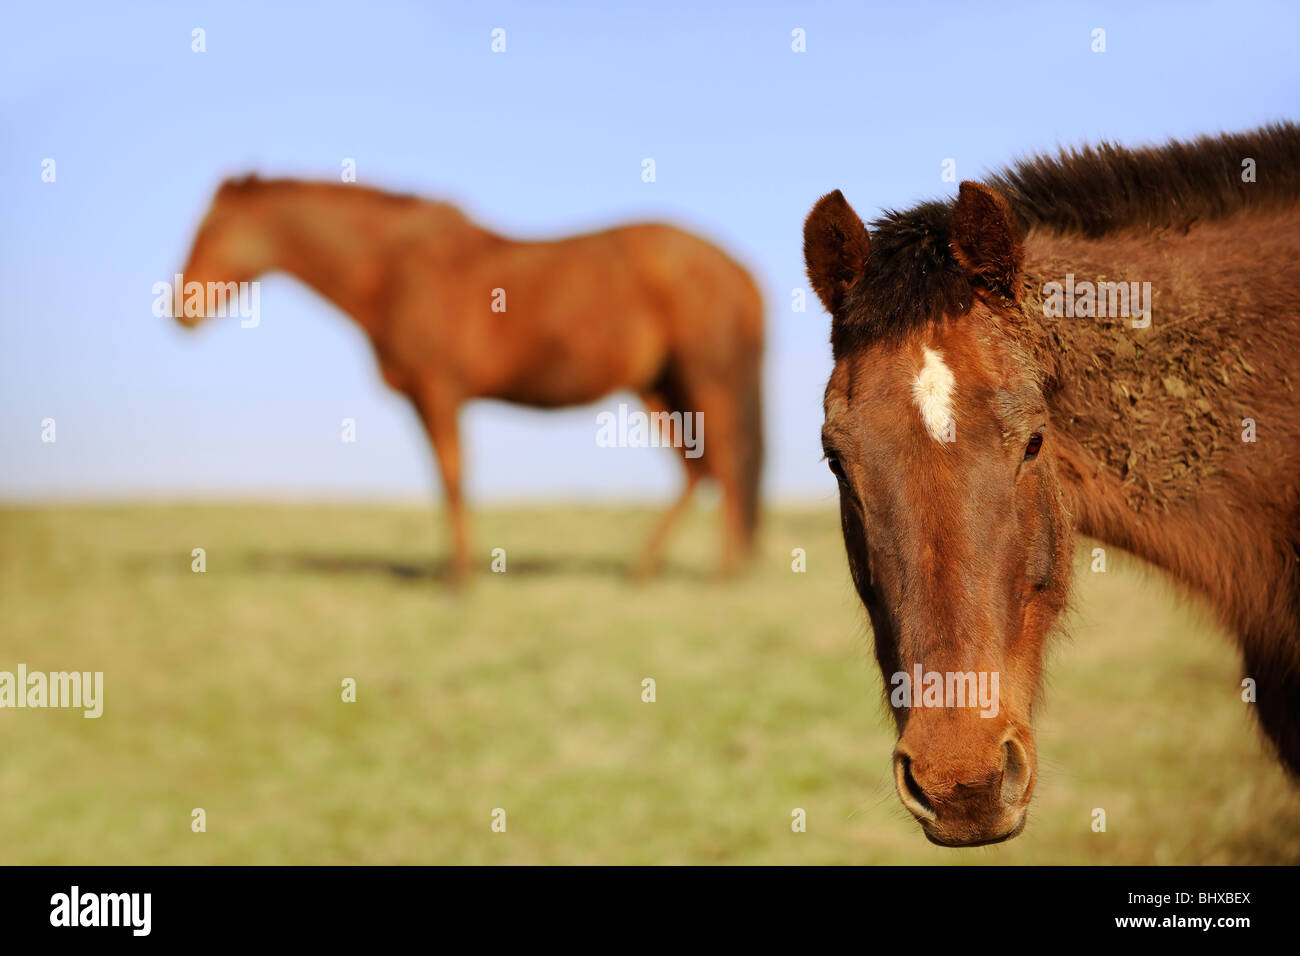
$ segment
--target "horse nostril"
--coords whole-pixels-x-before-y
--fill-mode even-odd
[[[1013,734],[1004,741],[1002,749],[1003,753],[1004,768],[1001,792],[1001,799],[1004,805],[1013,806],[1021,800],[1028,786],[1030,774],[1028,755],[1017,737]]]
[[[915,778],[912,772],[912,762],[910,756],[904,753],[895,753],[895,768],[896,787],[903,803],[915,816],[932,821],[936,819],[937,815],[925,795],[924,791]]]

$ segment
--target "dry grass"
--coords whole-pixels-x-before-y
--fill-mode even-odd
[[[1056,648],[1039,720],[1041,779],[1027,832],[1009,844],[965,852],[929,846],[894,797],[888,767],[892,743],[861,612],[848,584],[836,516],[828,510],[769,514],[762,565],[739,583],[713,582],[714,516],[693,514],[661,579],[636,587],[623,574],[654,517],[644,509],[483,510],[474,515],[479,552],[507,548],[507,574],[482,574],[466,595],[448,594],[429,555],[442,530],[431,510],[236,506],[0,510],[0,668],[104,670],[105,716],[48,710],[0,710],[0,859],[7,863],[1292,863],[1300,861],[1300,798],[1265,752],[1239,695],[1236,655],[1203,616],[1176,601],[1164,583],[1111,555],[1108,574],[1082,572],[1075,637]],[[790,572],[791,548],[807,549],[808,573]],[[792,808],[808,811],[808,833],[791,833]],[[207,573],[190,572],[192,548],[206,548]],[[343,678],[357,679],[358,703],[340,701]],[[207,833],[190,832],[193,807],[207,810]],[[641,702],[642,678],[657,680],[657,703]],[[490,832],[495,807],[507,810],[507,833]],[[1107,833],[1090,831],[1095,807],[1108,812]]]

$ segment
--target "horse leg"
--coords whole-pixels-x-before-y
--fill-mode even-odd
[[[1294,642],[1300,638],[1296,619],[1280,623],[1291,625],[1286,639],[1279,642],[1273,632],[1266,639],[1245,642],[1243,658],[1245,676],[1255,681],[1255,707],[1259,722],[1283,766],[1293,779],[1300,780],[1300,667]]]
[[[685,473],[685,482],[682,492],[676,501],[661,517],[655,527],[640,558],[633,569],[633,577],[639,580],[646,580],[658,571],[669,532],[687,508],[700,476],[700,470],[688,459],[684,459]],[[673,403],[654,391],[646,391],[639,393],[649,412],[671,412]]]
[[[639,580],[644,580],[652,576],[658,571],[669,532],[688,506],[699,476],[689,465],[686,469],[685,485],[681,494],[675,503],[662,515],[633,571],[633,576]]]
[[[738,571],[747,550],[747,524],[745,516],[743,480],[735,448],[742,439],[734,394],[726,387],[710,380],[698,389],[701,426],[696,437],[701,444],[702,456],[697,459],[722,488],[723,544],[721,570],[722,576],[731,576]]]
[[[699,478],[699,473],[688,465],[685,470],[685,485],[677,501],[662,515],[651,536],[643,553],[634,570],[634,577],[640,580],[647,579],[658,571],[669,531],[687,508]]]
[[[417,391],[415,403],[435,454],[443,485],[446,505],[452,528],[452,556],[450,566],[450,582],[457,587],[464,583],[470,570],[468,535],[461,490],[461,461],[458,428],[459,401],[451,392],[435,383],[427,383]]]

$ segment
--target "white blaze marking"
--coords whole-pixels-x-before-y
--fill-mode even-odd
[[[913,384],[913,396],[927,431],[935,440],[942,441],[953,417],[953,398],[955,390],[955,378],[939,353],[924,346],[924,363]]]

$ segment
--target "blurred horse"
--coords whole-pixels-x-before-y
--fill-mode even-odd
[[[622,388],[637,392],[659,423],[674,425],[693,412],[708,428],[701,455],[677,442],[685,469],[684,490],[656,527],[636,567],[641,576],[653,572],[659,562],[669,529],[684,510],[700,478],[714,479],[722,490],[724,572],[735,570],[754,545],[763,450],[761,395],[762,303],[752,277],[722,251],[699,237],[665,225],[641,224],[552,241],[515,241],[478,226],[452,205],[357,186],[248,177],[223,183],[199,229],[183,273],[185,285],[247,282],[272,270],[288,273],[313,288],[355,321],[369,338],[385,382],[411,400],[436,454],[453,530],[452,581],[460,582],[471,566],[462,496],[458,411],[465,401],[486,397],[541,409],[587,404]],[[191,327],[205,316],[180,312],[176,320]]]

